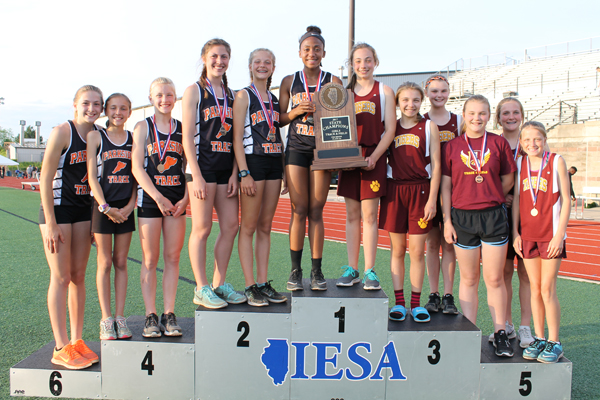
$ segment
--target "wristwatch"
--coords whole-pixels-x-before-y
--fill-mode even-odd
[[[99,204],[98,209],[101,213],[105,214],[109,211],[111,207],[110,208],[109,204],[103,204],[105,205],[100,205]]]
[[[247,176],[250,175],[250,171],[248,170],[241,170],[239,173],[239,177],[242,178]]]

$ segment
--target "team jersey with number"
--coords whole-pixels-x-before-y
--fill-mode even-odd
[[[397,121],[395,136],[389,148],[387,172],[388,178],[408,183],[414,182],[421,183],[431,178],[430,151],[430,129],[431,121],[423,119],[412,128],[406,129],[401,126],[400,120]]]
[[[229,88],[227,94],[227,104],[228,108],[226,114],[225,123],[222,125],[219,113],[219,109],[214,97],[208,89],[202,89],[199,82],[196,82],[199,98],[196,116],[196,132],[194,139],[196,150],[197,162],[202,172],[230,170],[233,168],[234,154],[233,149],[232,110],[234,98],[233,93]],[[219,93],[217,93],[218,101],[222,111],[224,104],[224,98],[219,98]],[[220,132],[222,126],[225,128],[225,133]],[[186,172],[191,173],[189,167]]]
[[[440,135],[440,146],[442,152],[446,143],[462,134],[461,130],[462,120],[461,116],[448,111],[449,115],[449,119],[447,123],[438,127]],[[427,112],[423,117],[426,120],[431,120],[431,119]]]
[[[70,143],[66,150],[61,154],[56,172],[53,181],[53,193],[54,205],[66,206],[91,207],[90,187],[88,182],[87,165],[86,141],[80,135],[73,122],[69,120],[70,132]],[[97,131],[100,127],[94,126]]]
[[[557,231],[559,223],[562,203],[561,204],[558,168],[558,160],[561,156],[554,153],[551,153],[547,162],[543,167],[541,173],[540,178],[538,183],[538,171],[531,171],[531,181],[528,176],[528,168],[527,157],[521,157],[518,163],[518,182],[515,182],[516,189],[520,195],[519,207],[520,221],[520,232],[523,240],[533,241],[548,242],[553,238]],[[531,211],[534,207],[530,189],[532,187],[534,195],[539,185],[535,208],[538,212],[536,216],[532,216]]]
[[[122,144],[117,144],[112,141],[105,129],[100,129],[101,143],[96,157],[98,173],[97,178],[101,186],[105,201],[109,204],[114,201],[122,200],[130,198],[132,194],[133,187],[135,183],[132,173],[131,160],[131,154],[133,138],[131,131],[126,131],[126,139]]]
[[[275,130],[275,134],[274,138],[269,136],[269,132],[270,128],[259,99],[250,87],[244,88],[248,95],[249,101],[246,114],[243,141],[244,150],[245,154],[251,154],[278,157],[282,155],[283,146],[280,134],[279,121],[279,103],[277,98],[271,94],[273,106],[273,122]],[[263,99],[264,103],[264,107],[269,113],[270,109],[269,99]]]
[[[365,147],[376,147],[380,141],[385,129],[384,122],[385,104],[384,85],[375,80],[373,87],[369,93],[364,96],[360,96],[354,93],[356,121],[358,144],[363,147],[363,155],[365,155]]]
[[[486,146],[481,167],[481,176],[484,180],[480,183],[476,183],[477,169],[476,162],[471,153],[463,135],[459,136],[452,140],[445,146],[442,158],[442,174],[450,177],[452,182],[452,207],[464,210],[480,210],[500,205],[506,202],[502,186],[501,177],[515,172],[517,168],[510,151],[510,146],[504,137],[488,132]],[[481,150],[484,137],[476,138],[470,138],[469,143],[477,158],[481,161]]]
[[[287,144],[293,150],[312,154],[315,148],[314,127],[314,123],[307,119],[307,114],[303,114],[292,120],[289,126]],[[293,81],[290,90],[290,98],[291,106],[290,110],[296,108],[302,100],[309,100],[309,94],[305,92],[303,72],[299,71],[294,74]],[[332,74],[328,72],[323,72],[321,79],[321,87],[332,81]],[[308,86],[309,92],[314,93],[317,86]]]
[[[152,116],[145,119],[147,126],[147,134],[145,152],[144,168],[155,186],[161,194],[174,204],[180,200],[185,196],[185,177],[183,167],[183,159],[182,130],[181,122],[175,119],[172,119],[173,132],[162,163],[159,158],[159,144],[156,140],[154,126]],[[147,208],[158,208],[156,202],[138,185],[138,191],[137,206]],[[160,149],[163,152],[169,135],[158,130]],[[163,164],[164,172],[159,172],[157,168],[159,164]]]

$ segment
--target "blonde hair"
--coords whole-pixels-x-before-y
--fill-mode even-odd
[[[275,67],[276,62],[276,58],[274,54],[270,49],[264,48],[257,48],[250,53],[248,63],[249,67],[251,65],[254,58],[255,54],[261,51],[264,51],[269,53],[272,59],[273,63],[273,67]],[[272,80],[272,75],[268,77],[267,82],[267,90],[269,90]],[[250,73],[251,83],[253,79],[253,77],[251,71]]]
[[[164,84],[169,85],[173,88],[174,92],[176,92],[175,86],[173,81],[171,79],[164,77],[158,77],[152,81],[149,91],[150,97],[152,94],[152,90],[158,85]]]
[[[231,48],[228,42],[222,39],[215,38],[206,42],[202,48],[201,53],[201,59],[203,62],[203,66],[200,78],[199,79],[199,83],[201,87],[204,91],[204,97],[208,99],[208,94],[205,90],[207,86],[206,82],[207,76],[207,71],[206,64],[203,60],[206,55],[211,48],[215,46],[224,46],[230,58],[231,56]],[[223,73],[222,79],[224,84],[224,93],[228,93],[228,85],[226,73]]]
[[[104,104],[103,95],[102,91],[97,87],[92,85],[84,85],[77,90],[73,100],[74,105],[85,92],[92,91],[97,92],[100,96],[100,101],[102,105]],[[74,115],[76,118],[77,116],[77,112],[75,108]]]
[[[523,124],[520,135],[522,138],[522,132],[527,128],[531,128],[536,130],[542,134],[545,140],[546,138],[547,140],[547,133],[545,127],[542,123],[535,121],[529,121],[524,124]]]
[[[500,123],[500,119],[503,105],[511,101],[512,101],[516,102],[519,106],[522,118],[522,122],[524,118],[524,109],[522,104],[517,98],[513,97],[506,97],[499,102],[496,109],[496,123],[497,125],[501,125]]]
[[[353,61],[354,54],[357,50],[366,48],[372,52],[374,61],[376,67],[379,66],[379,61],[376,50],[370,45],[363,42],[355,44],[351,51],[349,58],[347,63],[349,67],[352,67]],[[346,88],[354,90],[357,80],[356,72],[355,74],[353,67],[352,69],[352,75],[349,80]]]
[[[402,92],[406,90],[414,90],[420,93],[421,101],[425,100],[424,99],[425,95],[423,88],[419,85],[413,82],[407,81],[400,85],[397,90],[395,96],[395,101],[397,105],[398,103],[399,97],[401,93]],[[417,121],[421,121],[423,117],[420,113],[420,111],[417,115]]]

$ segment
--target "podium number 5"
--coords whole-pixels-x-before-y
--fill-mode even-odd
[[[50,376],[49,385],[50,391],[52,395],[56,396],[60,396],[62,392],[62,384],[58,379],[58,378],[62,378],[62,375],[57,371],[53,371]]]
[[[522,371],[519,386],[524,386],[524,388],[519,389],[519,393],[523,396],[527,396],[531,393],[532,389],[532,382],[528,379],[526,378],[531,378],[532,373],[530,372],[532,371]]]

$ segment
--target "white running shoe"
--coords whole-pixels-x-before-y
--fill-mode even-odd
[[[528,347],[532,342],[533,344],[534,339],[532,335],[531,330],[529,326],[520,326],[518,331],[518,335],[520,342],[520,347],[524,349]]]

